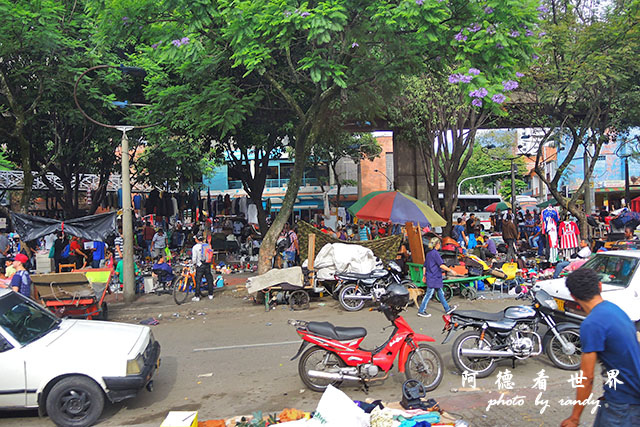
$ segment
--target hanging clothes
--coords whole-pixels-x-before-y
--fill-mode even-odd
[[[560,249],[571,249],[579,247],[579,231],[578,227],[576,223],[572,221],[564,221],[560,223],[559,229],[560,237]]]
[[[251,224],[258,224],[258,213],[257,208],[255,204],[250,204],[249,206],[248,204],[247,222]]]
[[[224,196],[224,215],[230,215],[231,213],[231,211],[232,203],[229,195],[228,194]]]
[[[543,232],[547,237],[549,252],[549,262],[555,262],[558,260],[558,248],[559,244],[558,239],[558,228],[559,216],[557,210],[552,207],[548,207],[543,210],[541,216],[542,218]]]

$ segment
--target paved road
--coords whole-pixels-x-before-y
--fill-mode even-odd
[[[297,363],[289,360],[299,347],[299,340],[293,328],[286,323],[289,318],[323,321],[328,320],[341,326],[364,326],[370,331],[364,342],[365,348],[371,348],[385,341],[391,330],[381,331],[388,323],[382,314],[366,311],[351,313],[344,312],[335,301],[328,297],[312,302],[310,310],[294,312],[280,306],[269,312],[247,300],[242,291],[227,290],[216,299],[176,306],[168,296],[146,296],[131,308],[116,304],[111,306],[111,315],[120,321],[135,323],[150,316],[161,317],[159,325],[153,327],[153,332],[162,345],[162,365],[154,380],[155,390],[151,392],[143,391],[137,398],[107,407],[98,425],[107,426],[134,425],[158,426],[169,410],[198,410],[201,420],[251,413],[258,410],[268,413],[291,407],[307,410],[314,410],[321,395],[305,389],[297,374]],[[418,318],[413,306],[404,315],[415,330],[435,337],[446,368],[443,383],[429,396],[437,399],[445,410],[459,414],[474,426],[557,425],[570,413],[570,406],[561,406],[559,399],[573,399],[575,392],[568,381],[572,372],[557,370],[545,356],[517,362],[514,370],[509,362],[503,363],[491,377],[477,380],[477,389],[462,387],[461,378],[451,359],[450,344],[440,346],[442,325],[441,306],[434,304],[431,308],[433,316],[427,319]],[[372,386],[368,395],[354,386],[343,386],[343,390],[352,398],[362,400],[369,398],[391,401],[400,400],[403,377],[394,369],[387,382]],[[12,426],[54,425],[47,419],[39,419],[34,412],[0,413],[0,424]],[[453,301],[462,307],[495,312],[515,302],[511,299],[490,299],[471,302],[455,297]],[[486,411],[490,399],[500,400],[496,381],[498,372],[507,369],[513,374],[514,389],[505,391],[501,402],[511,399],[514,405],[495,404]],[[538,373],[543,369],[548,378],[547,391],[541,396],[550,403],[544,413],[540,414],[541,405],[535,405],[537,390],[531,388]],[[583,416],[583,425],[591,425],[594,417],[587,413]]]

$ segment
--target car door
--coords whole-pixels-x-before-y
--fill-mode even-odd
[[[23,357],[23,350],[0,326],[0,407],[23,407],[26,405],[27,395],[25,376],[25,361]],[[33,389],[32,393],[36,393]]]

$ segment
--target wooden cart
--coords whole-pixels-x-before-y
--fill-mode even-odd
[[[88,269],[70,272],[35,275],[31,276],[34,287],[34,299],[38,301],[59,317],[66,317],[107,320],[108,314],[107,303],[103,302],[113,274],[113,269]]]

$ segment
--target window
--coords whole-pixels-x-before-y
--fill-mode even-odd
[[[60,321],[52,314],[29,300],[20,296],[16,293],[11,293],[0,300],[0,326],[17,341],[22,345],[28,344],[47,334],[47,333],[56,328]]]
[[[582,268],[591,268],[601,275],[601,283],[626,288],[637,266],[638,262],[637,258],[619,256],[597,255],[585,263]]]

